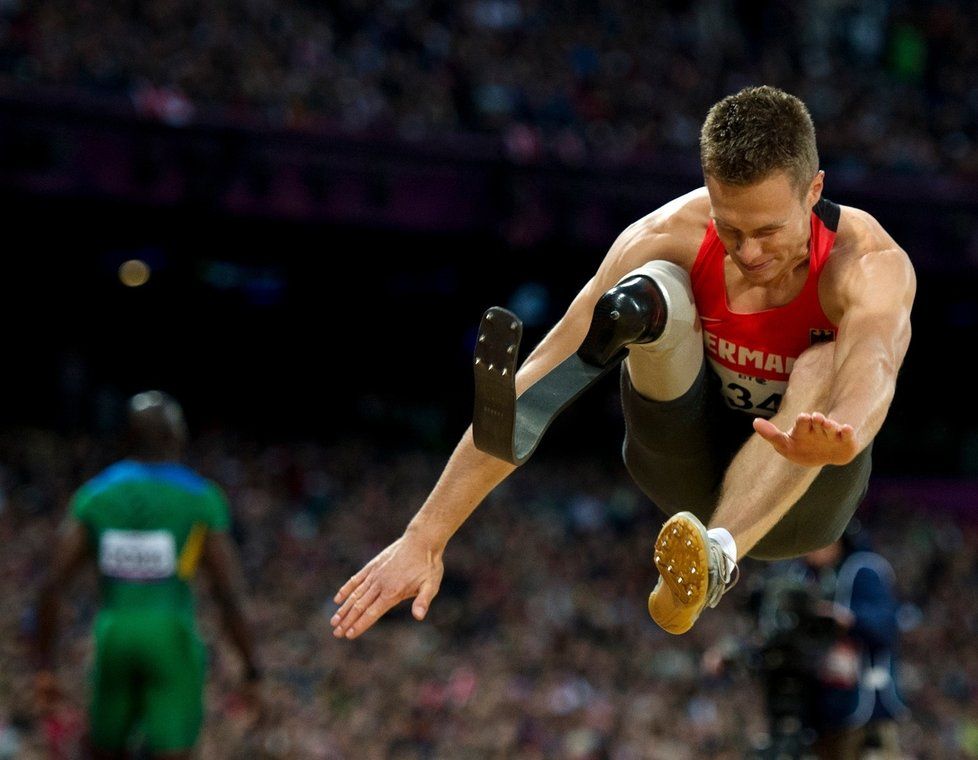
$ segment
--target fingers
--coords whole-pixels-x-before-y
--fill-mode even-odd
[[[847,429],[852,432],[852,427],[848,425],[842,425],[819,412],[801,413],[797,415],[795,423],[790,432],[791,437],[796,438],[807,433],[820,434],[827,436],[836,435]],[[760,418],[755,420],[755,429],[760,433],[757,422]],[[776,428],[770,423],[763,421],[768,426]]]
[[[333,635],[337,638],[354,639],[372,627],[377,620],[408,595],[392,596],[382,593],[379,584],[370,584],[353,590],[339,609],[330,620],[330,624],[334,626]],[[438,582],[430,580],[422,583],[412,608],[412,613],[416,620],[420,621],[424,619],[431,604],[438,591]]]
[[[854,428],[848,424],[841,424],[821,413],[815,412],[810,415],[812,422],[813,431],[820,431],[827,437],[833,437],[839,440],[848,442],[854,437]]]
[[[366,631],[381,617],[403,600],[416,597],[411,611],[417,620],[424,619],[440,584],[443,572],[440,554],[425,546],[401,538],[382,552],[343,585],[334,597],[334,602],[341,606],[330,619],[334,637],[352,639]]]
[[[772,421],[759,417],[752,420],[754,431],[771,445],[777,453],[794,463],[805,466],[839,465],[848,463],[860,452],[856,432],[852,425],[840,423],[819,412],[797,414],[792,428],[787,432],[783,431]]]
[[[770,443],[777,453],[785,457],[789,456],[790,450],[793,445],[793,441],[791,436],[766,419],[758,417],[754,419],[753,424],[754,430],[765,440]]]
[[[771,421],[761,417],[755,417],[753,421],[753,429],[762,437],[771,442],[789,437],[796,437],[800,434],[809,433],[821,433],[846,437],[852,436],[854,431],[851,425],[841,424],[819,412],[799,413],[791,430],[787,433],[783,432]]]
[[[354,575],[342,586],[334,597],[333,601],[338,604],[342,604],[353,590],[365,580],[373,563],[371,562]]]
[[[438,584],[430,581],[425,581],[422,585],[418,594],[412,606],[412,613],[416,620],[421,621],[423,620],[432,601],[438,591]]]
[[[763,438],[772,443],[781,438],[785,435],[779,428],[768,420],[757,416],[753,421],[753,429]]]
[[[810,415],[810,432],[816,434],[820,434],[824,437],[829,437],[834,431],[833,429],[834,423],[826,418],[823,414],[816,412]]]
[[[352,638],[349,634],[350,630],[355,627],[362,617],[375,606],[380,596],[380,588],[375,584],[364,584],[352,590],[330,622],[334,627],[333,635],[338,638],[345,637]],[[388,605],[384,612],[392,605]]]
[[[350,621],[345,621],[334,631],[334,635],[338,638],[354,639],[371,628],[381,617],[400,601],[400,597],[391,599],[378,594],[370,604],[354,619]]]
[[[342,637],[351,624],[359,618],[372,602],[378,594],[373,584],[367,582],[375,561],[371,561],[345,583],[336,594],[333,601],[341,606],[332,617],[330,623],[334,628],[333,634],[337,637]]]

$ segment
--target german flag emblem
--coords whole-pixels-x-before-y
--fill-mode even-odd
[[[834,329],[824,329],[810,328],[810,345],[814,345],[818,343],[831,342],[835,340],[836,332]]]

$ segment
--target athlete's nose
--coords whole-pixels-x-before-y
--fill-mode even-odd
[[[756,238],[746,237],[740,241],[738,248],[738,253],[741,260],[744,264],[749,266],[756,262],[760,257],[762,252],[760,242]]]

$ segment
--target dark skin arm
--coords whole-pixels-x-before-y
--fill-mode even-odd
[[[222,621],[226,631],[241,655],[248,680],[254,680],[260,677],[253,646],[251,634],[243,613],[242,573],[236,551],[227,534],[220,532],[209,532],[205,540],[201,559],[201,563],[212,584],[212,591],[221,613]]]
[[[88,534],[83,524],[74,518],[68,518],[61,529],[49,571],[41,586],[37,612],[37,624],[36,653],[40,672],[50,672],[53,668],[53,658],[58,630],[58,620],[62,591],[67,584],[92,558]]]

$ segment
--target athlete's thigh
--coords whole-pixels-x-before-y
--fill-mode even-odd
[[[750,420],[725,408],[718,388],[716,376],[704,365],[700,375],[686,394],[671,401],[652,401],[641,396],[632,387],[626,372],[622,371],[621,390],[626,429],[623,453],[626,466],[638,486],[667,516],[682,511],[691,511],[706,524],[715,509],[722,480],[732,458],[751,432]]]
[[[203,689],[205,669],[205,650],[190,621],[175,620],[159,628],[151,647],[147,650],[146,671],[146,706],[144,723],[148,748],[157,756],[169,755],[190,749],[196,744],[203,721]]]
[[[111,753],[123,751],[133,727],[139,716],[140,702],[136,674],[133,670],[134,661],[131,655],[127,628],[122,621],[115,620],[111,615],[103,614],[97,620],[95,626],[96,649],[92,674],[92,694],[89,712],[90,728],[90,741],[95,749]]]
[[[750,552],[749,556],[757,559],[772,560],[799,556],[832,543],[841,536],[867,491],[872,467],[872,443],[851,462],[841,466],[825,466],[803,496],[793,505],[782,519]]]

